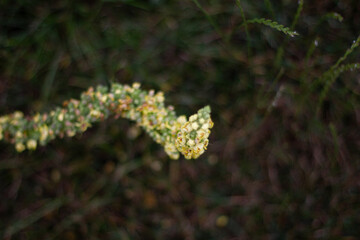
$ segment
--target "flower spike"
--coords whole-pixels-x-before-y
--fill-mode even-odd
[[[81,95],[80,100],[72,99],[64,102],[62,108],[59,107],[48,113],[38,113],[33,116],[25,117],[22,112],[17,111],[11,114],[0,117],[0,140],[4,140],[15,145],[15,149],[20,153],[26,149],[31,150],[35,150],[39,144],[43,146],[56,137],[62,137],[66,136],[71,137],[78,133],[83,132],[95,122],[101,121],[110,116],[121,117],[127,118],[134,121],[140,126],[158,143],[162,145],[171,159],[179,159],[179,153],[181,153],[188,159],[196,159],[205,151],[209,141],[208,139],[213,123],[210,117],[210,107],[206,106],[190,117],[188,121],[185,116],[181,116],[177,117],[173,107],[171,106],[166,107],[164,103],[165,99],[163,93],[152,90],[148,91],[140,90],[140,83],[134,83],[132,86],[113,83],[110,89],[103,86],[98,86],[95,90],[91,87]]]

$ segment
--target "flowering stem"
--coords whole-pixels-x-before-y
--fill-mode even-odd
[[[110,89],[103,86],[98,86],[95,90],[91,87],[81,95],[80,100],[72,99],[64,102],[62,108],[58,107],[49,113],[37,114],[25,117],[22,112],[17,111],[11,114],[0,117],[0,140],[4,140],[15,145],[16,151],[21,152],[26,149],[35,150],[38,145],[45,145],[57,136],[61,138],[65,136],[71,137],[78,133],[83,132],[93,123],[101,121],[111,116],[127,118],[134,121],[140,126],[158,143],[164,146],[166,153],[173,159],[179,159],[179,152],[183,154],[187,159],[197,158],[205,151],[208,144],[208,139],[213,123],[210,117],[210,107],[207,106],[199,110],[197,114],[192,115],[189,120],[184,116],[177,117],[173,107],[171,106],[166,107],[164,103],[165,98],[162,92],[155,93],[154,90],[146,91],[140,89],[140,83],[135,83],[131,86],[113,83]]]

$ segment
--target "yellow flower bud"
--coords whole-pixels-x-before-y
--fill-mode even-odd
[[[182,115],[183,116],[179,116],[177,119],[177,122],[181,124],[183,124],[187,121],[186,116]]]
[[[68,130],[66,133],[68,137],[73,137],[76,133],[76,132],[72,130]]]
[[[43,125],[45,126],[40,127],[40,141],[45,141],[48,136],[48,132],[49,133],[47,125]]]
[[[21,131],[17,131],[15,135],[16,138],[22,138],[23,136],[23,135]]]
[[[5,117],[0,117],[0,124],[2,124],[8,121],[8,116],[3,116]]]
[[[197,120],[198,116],[199,115],[195,114],[191,116],[190,115],[189,121],[191,121],[192,122]]]
[[[141,83],[136,82],[134,83],[133,83],[132,87],[135,89],[139,89],[141,85],[139,84]]]
[[[21,152],[25,150],[25,145],[22,143],[16,143],[15,149],[16,147],[17,152]]]
[[[157,101],[160,102],[164,102],[165,98],[164,99],[164,94],[161,92],[160,92],[155,96]]]
[[[187,143],[189,146],[194,146],[195,145],[195,141],[191,139],[189,139]]]
[[[168,143],[166,143],[165,146],[165,151],[170,157],[171,158],[175,160],[179,158],[179,153],[176,148],[174,144]]]
[[[98,110],[96,110],[92,109],[90,113],[90,116],[97,118],[99,118],[101,114]]]
[[[27,141],[27,148],[31,150],[35,150],[37,146],[37,144],[36,140],[32,139],[31,139]]]
[[[194,122],[195,123],[192,123],[191,127],[192,125],[192,129],[197,130],[199,127],[198,123]]]
[[[23,113],[19,111],[16,111],[14,114],[14,118],[17,119],[22,118],[23,117]]]
[[[202,129],[204,129],[205,130],[209,128],[209,124],[206,123],[202,125]]]
[[[40,118],[40,114],[38,112],[33,118],[33,119],[35,123],[39,122]]]
[[[103,102],[106,102],[107,98],[107,95],[103,95],[101,98],[102,103]]]
[[[58,119],[61,123],[62,122],[64,118],[64,114],[62,112],[58,115]]]

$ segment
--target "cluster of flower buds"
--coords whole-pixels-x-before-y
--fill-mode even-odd
[[[171,106],[166,107],[164,103],[165,98],[162,92],[155,93],[154,90],[146,91],[140,89],[140,83],[135,83],[131,86],[113,83],[110,89],[101,85],[95,89],[90,88],[82,94],[80,100],[72,99],[63,103],[63,107],[59,107],[49,113],[37,114],[28,117],[24,116],[22,112],[18,112],[0,117],[0,140],[4,140],[15,145],[16,151],[21,152],[27,149],[32,150],[36,149],[38,145],[44,146],[51,140],[58,136],[61,138],[65,136],[71,137],[78,133],[83,132],[95,122],[101,121],[110,116],[121,117],[127,118],[134,121],[140,126],[158,143],[164,146],[166,153],[173,159],[179,159],[179,151],[188,159],[199,157],[206,149],[211,127],[214,125],[210,118],[210,107],[208,106],[200,110],[187,121],[185,116],[177,117],[173,107]]]
[[[194,159],[198,158],[202,154],[203,154],[207,147],[209,142],[208,138],[210,133],[210,128],[213,128],[213,123],[210,117],[210,108],[208,105],[207,107],[200,109],[197,114],[190,116],[189,121],[183,120],[183,123],[178,132],[177,137],[175,141],[175,146],[180,152],[184,154],[185,158],[190,159]]]

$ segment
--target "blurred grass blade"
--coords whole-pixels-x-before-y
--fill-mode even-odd
[[[319,43],[319,40],[317,36],[311,43],[310,47],[307,50],[305,60],[305,66],[300,79],[300,83],[303,85],[304,85],[306,81],[304,81],[308,74],[310,69],[310,59]]]
[[[344,21],[343,20],[343,18],[339,13],[333,12],[327,14],[322,18],[325,19],[334,19],[340,22]]]
[[[323,102],[326,97],[327,93],[332,85],[336,79],[342,72],[352,70],[356,70],[360,68],[360,64],[358,63],[348,64],[339,66],[342,62],[346,60],[349,55],[360,45],[360,36],[357,36],[359,37],[355,40],[354,40],[350,48],[346,50],[345,54],[341,57],[338,60],[329,70],[324,73],[323,73],[321,77],[317,79],[312,86],[312,89],[316,89],[319,84],[324,84],[324,86],[320,94],[319,101],[316,112],[318,114],[321,108]]]
[[[117,0],[102,0],[102,2],[107,3],[120,3],[128,5],[134,7],[144,10],[150,10],[150,9],[146,4],[146,2],[137,1],[129,0],[125,0],[121,1]]]
[[[50,240],[55,238],[64,231],[70,227],[76,222],[80,219],[84,217],[89,213],[99,208],[107,205],[112,202],[113,202],[113,198],[97,198],[92,200],[85,206],[84,206],[77,211],[70,215],[69,215],[62,221],[57,224],[56,229],[51,237],[47,238]]]
[[[266,7],[269,11],[273,19],[275,19],[275,15],[272,4],[270,1],[271,0],[264,0],[265,5]]]
[[[331,71],[335,69],[353,52],[360,44],[360,36],[358,36],[358,38],[354,41],[353,42],[350,48],[346,50],[345,54],[340,58],[338,60],[335,64],[335,65],[332,66],[329,71],[331,72]]]
[[[351,71],[360,69],[360,63],[352,63],[354,64],[350,64],[342,65],[338,67],[337,68],[327,72],[323,78],[326,81],[324,86],[320,94],[319,101],[317,107],[317,115],[318,115],[321,109],[321,107],[325,99],[330,88],[335,81],[339,76],[342,73],[346,71]]]
[[[193,1],[197,7],[201,10],[206,17],[210,24],[214,27],[215,31],[219,34],[222,39],[224,39],[224,36],[222,32],[216,23],[213,19],[205,10],[198,1],[199,0],[193,0]]]
[[[62,51],[59,51],[55,56],[51,64],[50,69],[45,79],[45,80],[44,84],[42,88],[42,101],[45,102],[47,101],[49,97],[51,92],[51,88],[53,87],[54,80],[58,69],[60,60],[62,55]]]
[[[298,20],[303,9],[304,2],[303,0],[299,0],[298,3],[298,7],[294,18],[290,28],[292,30],[294,30],[295,27],[298,22]]]
[[[251,53],[251,44],[250,35],[248,30],[248,26],[247,23],[248,23],[246,19],[245,14],[241,5],[240,0],[237,0],[236,3],[239,9],[240,9],[240,13],[243,21],[243,23],[245,30],[247,41],[247,48],[248,54],[250,57]]]
[[[279,68],[282,63],[285,50],[284,50],[286,42],[287,42],[288,38],[286,38],[278,49],[276,55],[275,61],[275,65],[278,69]],[[291,25],[290,30],[290,31],[294,31],[295,27],[298,22],[300,15],[303,9],[304,2],[303,0],[299,0],[298,3],[298,7]]]
[[[332,162],[332,167],[335,167],[336,165],[336,159],[339,154],[340,154],[340,145],[338,132],[335,125],[332,123],[330,123],[329,126],[330,132],[333,140],[334,152],[334,157],[331,162]]]
[[[24,229],[30,225],[34,223],[46,215],[59,208],[64,205],[67,201],[68,200],[64,199],[58,198],[47,203],[42,207],[27,217],[26,218],[15,221],[9,225],[5,231],[4,237],[6,238],[10,238],[11,236]]]

